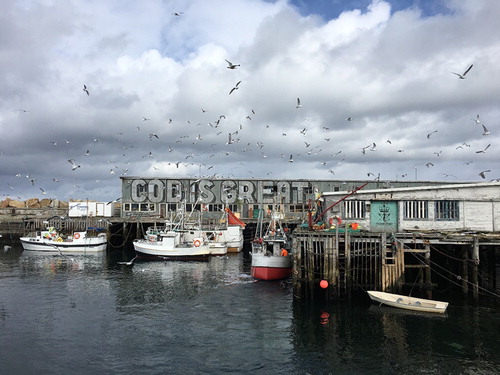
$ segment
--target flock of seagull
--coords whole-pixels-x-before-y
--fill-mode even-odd
[[[213,134],[217,136],[226,134],[227,138],[225,145],[230,147],[222,151],[222,145],[215,142],[210,145],[211,154],[201,156],[196,152],[185,155],[183,160],[172,161],[165,164],[177,167],[183,166],[198,165],[200,169],[204,167],[207,173],[215,166],[208,161],[215,156],[216,152],[223,152],[226,157],[235,153],[234,144],[243,144],[241,136],[245,127],[257,113],[254,109],[250,109],[243,122],[234,131],[223,131],[223,122],[227,119],[224,114],[219,115],[214,121],[209,121],[207,125],[214,129],[215,133],[209,134],[203,131],[195,132],[191,131],[186,135],[180,136],[176,139],[168,137],[170,143],[165,148],[167,153],[171,154],[178,145],[191,141],[190,148],[196,149],[203,142],[205,136],[213,141]],[[332,139],[328,135],[329,127],[323,125],[322,129],[325,133],[322,144],[313,146],[309,140],[308,135],[309,128],[305,127],[300,130],[299,134],[304,137],[304,151],[298,149],[295,153],[289,154],[288,163],[294,163],[294,156],[307,155],[319,156],[324,155],[323,148],[331,149],[328,142]],[[330,167],[329,162],[339,164],[345,160],[345,156],[341,150],[325,156],[320,165],[325,166],[328,173],[335,174],[334,169]],[[254,144],[247,142],[240,151],[247,152],[258,151],[261,158],[266,159],[268,155],[263,141],[259,141]],[[163,134],[159,134],[153,129],[147,129],[145,137],[151,142],[161,141]],[[480,118],[479,114],[472,119],[474,123],[482,127],[482,136],[489,136],[490,132]],[[361,155],[378,151],[376,142],[370,142],[367,146],[361,147]],[[81,165],[72,157],[67,160],[73,172],[80,169]],[[117,162],[107,161],[110,165],[109,173],[114,174],[120,171]],[[474,65],[470,65],[463,73],[452,72],[463,81]],[[227,69],[236,70],[241,66],[226,59]],[[229,91],[229,95],[233,95],[240,87],[241,79]],[[301,110],[303,106],[300,98],[296,97],[295,110]],[[477,173],[482,179],[486,179],[486,173],[491,172],[490,168]],[[149,151],[141,157],[147,159],[155,158],[153,151]],[[91,96],[91,91],[85,83],[82,90],[86,96]],[[126,150],[132,149],[135,145],[123,146],[123,160],[127,155]],[[484,154],[492,144],[488,144],[484,149],[478,150],[475,154]],[[380,173],[368,172],[368,177],[373,176],[380,180]],[[428,140],[439,130],[431,130],[426,136]],[[347,116],[344,121],[351,123],[355,122],[353,116]],[[152,123],[151,118],[143,116],[142,123]],[[34,187],[36,180],[27,174],[27,178]],[[98,137],[92,140],[95,144],[104,143]],[[428,168],[434,167],[434,163],[430,161],[424,164]],[[128,168],[122,168],[120,175],[127,175]],[[465,142],[456,149],[470,147],[470,145]],[[136,125],[137,132],[142,133],[144,127]],[[441,150],[434,153],[436,158],[440,158],[442,154]],[[201,108],[202,115],[209,113],[209,109]],[[199,127],[201,123],[193,125],[188,120],[186,125]],[[90,156],[92,152],[88,148],[84,156]],[[168,124],[174,125],[174,119],[168,119]],[[245,162],[241,162],[233,168],[240,168]],[[223,176],[213,175],[203,177],[217,178]],[[44,188],[39,187],[43,195],[47,194]],[[51,144],[57,147],[57,140],[52,140]],[[152,165],[155,171],[161,168],[157,165]],[[282,138],[287,136],[287,132],[281,132]],[[453,175],[443,173],[443,177],[449,177]],[[65,144],[71,144],[70,140],[66,139]],[[404,152],[404,149],[396,149],[397,152]],[[58,178],[53,178],[53,182],[59,182]],[[386,143],[391,145],[392,141],[388,139]],[[182,12],[173,14],[180,17]],[[279,141],[276,138],[269,143]],[[465,164],[469,165],[473,161],[469,161]],[[281,158],[286,158],[282,152]],[[118,136],[124,135],[121,131]],[[227,177],[232,176],[230,171]],[[193,160],[200,159],[198,163]],[[251,132],[256,132],[255,127]],[[78,184],[73,187],[79,188]],[[270,125],[266,125],[267,130]],[[252,175],[252,171],[247,171]],[[162,154],[161,158],[166,157]],[[17,177],[22,176],[18,173]]]

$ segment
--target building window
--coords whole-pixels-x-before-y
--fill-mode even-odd
[[[404,201],[404,220],[423,219],[428,219],[428,201]]]
[[[435,211],[436,209],[435,216],[436,220],[459,220],[459,201],[442,200],[444,201],[435,201]]]
[[[364,201],[353,200],[349,200],[344,202],[344,218],[347,219],[364,219],[366,215],[366,202]]]
[[[139,212],[137,211],[144,212],[154,212],[155,210],[155,205],[153,204],[141,204],[135,203],[129,204],[131,203],[127,203],[123,205],[123,210],[126,211]]]

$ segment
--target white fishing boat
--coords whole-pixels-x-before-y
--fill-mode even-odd
[[[210,255],[225,255],[228,251],[228,247],[224,237],[220,231],[207,231],[194,228],[191,228],[185,232],[185,239],[188,241],[193,241],[197,238],[202,238],[204,242],[206,242],[208,246],[210,251]]]
[[[256,238],[253,240],[252,245],[251,275],[256,279],[263,280],[278,280],[288,278],[291,274],[293,267],[293,260],[291,252],[291,242],[287,232],[282,226],[282,213],[277,211],[272,211],[270,215],[270,221],[264,234],[261,237],[262,229],[262,212],[261,210]]]
[[[134,240],[133,244],[137,258],[148,260],[207,260],[210,253],[210,249],[203,237],[196,237],[192,240],[186,240],[186,232],[178,230],[159,230],[157,234],[150,232],[146,238]]]
[[[378,291],[367,291],[368,294],[372,301],[385,305],[402,309],[426,312],[441,313],[445,313],[449,302],[447,302],[425,299]]]
[[[195,229],[192,224],[186,224],[190,219],[190,215],[186,217],[184,208],[178,210],[172,218],[165,221],[165,225],[160,227],[154,226],[147,229],[144,238],[134,240],[133,245],[137,258],[147,260],[207,260],[211,253],[207,238],[199,229],[200,225],[198,223]]]
[[[228,248],[228,252],[239,252],[243,249],[244,237],[243,232],[246,224],[237,217],[229,208],[225,208],[226,218],[226,227],[220,230],[222,241],[226,242]]]
[[[29,252],[31,251],[40,253],[65,254],[79,254],[100,253],[106,250],[107,244],[107,240],[106,233],[100,233],[103,229],[99,228],[90,230],[74,232],[72,235],[66,236],[60,233],[54,227],[50,227],[45,230],[38,231],[32,235],[25,236],[20,238],[24,251]]]

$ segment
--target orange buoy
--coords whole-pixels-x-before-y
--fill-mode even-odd
[[[328,287],[329,284],[327,280],[321,280],[320,283],[320,287],[324,289]]]

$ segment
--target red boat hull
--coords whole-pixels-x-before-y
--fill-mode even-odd
[[[288,267],[287,268],[267,267],[251,266],[251,274],[253,278],[260,280],[279,280],[289,278],[292,272],[292,268]]]

